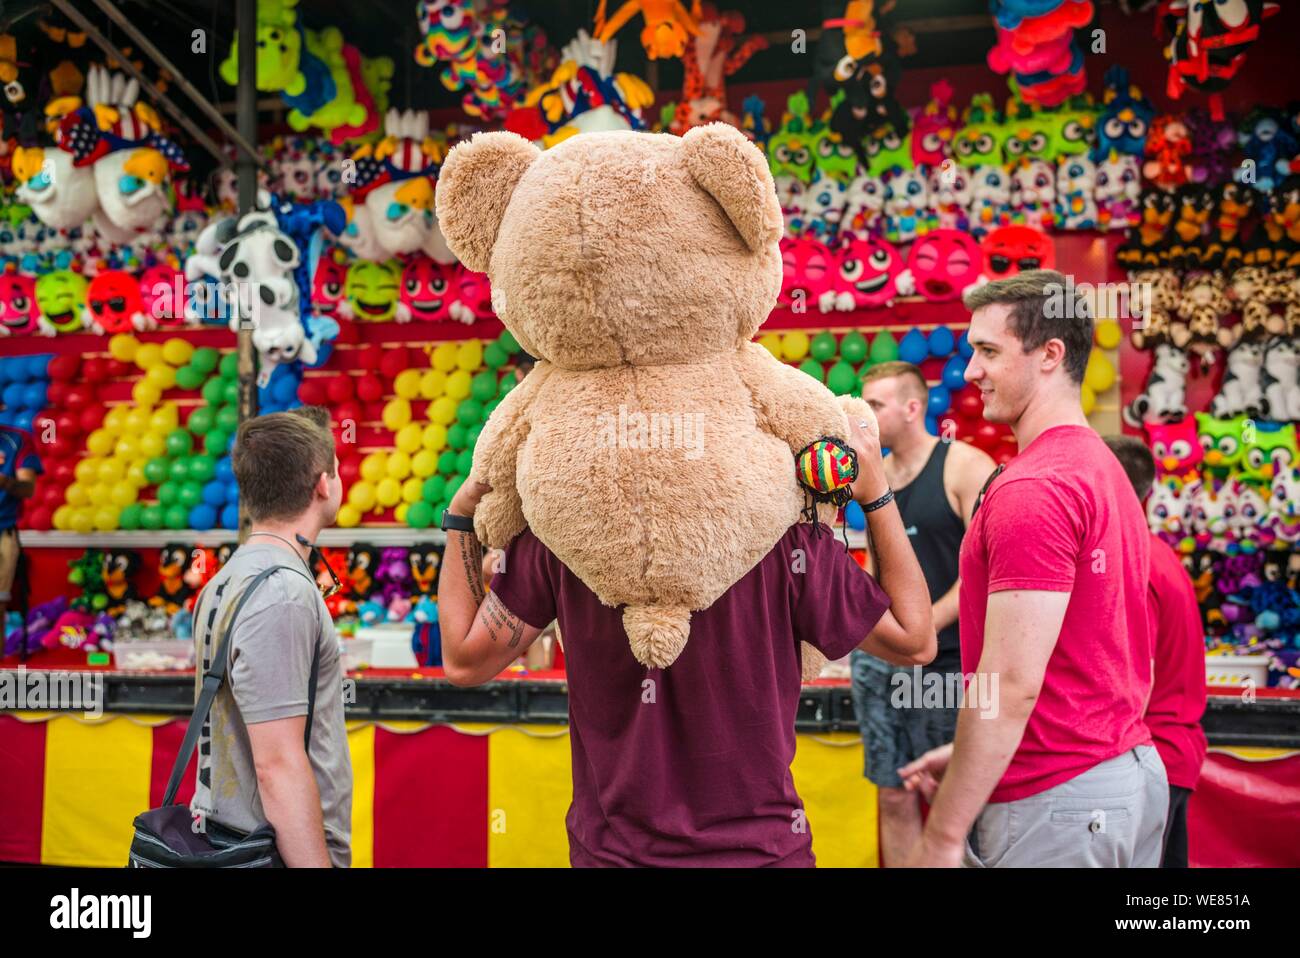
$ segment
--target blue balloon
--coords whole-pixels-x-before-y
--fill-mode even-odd
[[[969,344],[968,331],[963,331],[958,338],[957,343],[957,353],[965,359],[969,359],[973,354],[973,347]]]
[[[48,366],[53,354],[40,354],[27,357],[25,364],[26,378],[33,381],[48,380]]]
[[[952,353],[957,342],[951,330],[945,326],[939,326],[932,331],[929,338],[929,352],[936,357],[946,357]]]
[[[949,410],[951,403],[951,392],[942,385],[930,387],[928,396],[927,409],[927,415],[936,419]]]
[[[17,428],[28,432],[32,431],[33,417],[38,414],[30,410],[25,410],[15,415],[13,425]]]
[[[199,503],[192,508],[189,514],[189,527],[198,530],[208,530],[214,528],[217,524],[217,512],[214,507],[206,503]]]
[[[203,491],[203,502],[215,509],[226,504],[227,492],[226,485],[223,481],[214,478],[205,485]]]
[[[936,417],[927,414],[925,421],[925,426],[926,430],[930,435],[937,436],[940,434]]]
[[[277,370],[270,384],[270,391],[275,402],[283,408],[288,408],[288,404],[296,397],[301,375],[294,375],[294,371],[287,366],[282,365]]]
[[[942,385],[953,392],[965,387],[964,373],[967,365],[967,360],[956,354],[946,362],[942,375]]]
[[[238,506],[233,504],[228,504],[222,509],[220,517],[220,526],[227,529],[236,529],[238,526]]]
[[[47,391],[45,383],[37,382],[26,385],[23,390],[23,406],[36,412],[41,411],[45,407],[47,400]]]
[[[902,361],[918,365],[928,356],[928,348],[925,335],[918,329],[914,327],[900,340],[898,347],[898,358]]]
[[[225,501],[228,505],[237,503],[238,499],[238,484],[232,479],[225,483]]]
[[[848,527],[856,531],[863,531],[866,525],[865,514],[861,506],[854,500],[850,500],[845,507],[844,513],[845,521]]]
[[[222,456],[216,461],[214,477],[224,483],[234,483],[234,477],[233,468],[229,456]]]
[[[23,398],[24,400],[25,386],[20,382],[10,382],[0,394],[0,399],[8,409],[18,409],[24,406]]]
[[[269,414],[282,411],[278,404],[271,400],[269,396],[259,396],[258,409],[259,415]]]

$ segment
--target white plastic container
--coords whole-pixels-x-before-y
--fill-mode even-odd
[[[1267,687],[1268,681],[1269,656],[1265,655],[1236,656],[1232,655],[1206,655],[1207,685],[1214,687],[1243,687],[1249,684],[1256,688]]]
[[[117,670],[134,671],[176,671],[193,669],[195,662],[195,647],[191,640],[178,639],[120,640],[113,647],[114,665]]]
[[[342,643],[341,664],[343,671],[347,672],[374,666],[373,660],[374,642],[369,638],[343,638]]]

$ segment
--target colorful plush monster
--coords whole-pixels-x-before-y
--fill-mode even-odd
[[[891,56],[859,61],[848,67],[839,90],[833,99],[833,110],[830,120],[830,127],[843,141],[856,147],[867,137],[877,135],[886,128],[895,130],[904,135],[910,131],[911,119],[896,98],[896,90],[899,78],[896,60]]]
[[[1162,481],[1168,477],[1176,478],[1181,482],[1196,477],[1204,457],[1204,450],[1199,440],[1196,422],[1191,418],[1186,418],[1173,424],[1147,423],[1144,426],[1155,463],[1157,477]]]
[[[385,138],[375,146],[365,145],[354,155],[357,174],[357,185],[352,194],[353,203],[364,201],[374,227],[376,238],[388,257],[410,254],[426,248],[434,227],[433,196],[441,148],[429,135],[429,120],[427,112],[390,110],[385,119]]]
[[[931,98],[914,122],[912,132],[912,158],[917,165],[939,166],[952,155],[953,139],[960,126],[958,108],[952,103],[953,88],[946,80],[940,80],[930,87]]]
[[[1058,157],[1089,154],[1095,139],[1096,110],[1087,96],[1075,98],[1059,110],[1042,112],[1038,115],[1047,123],[1051,138],[1049,153]]]
[[[807,132],[791,130],[783,127],[769,139],[767,149],[771,171],[774,177],[781,176],[790,176],[804,183],[811,183],[815,160],[812,135]]]
[[[348,270],[344,290],[344,298],[338,309],[344,317],[360,321],[379,322],[391,320],[397,315],[401,280],[401,267],[396,261],[375,262],[364,260],[359,260],[352,263]]]
[[[1063,229],[1082,230],[1095,228],[1098,216],[1095,198],[1095,191],[1097,171],[1096,165],[1084,153],[1060,155],[1057,166],[1056,226]]]
[[[39,277],[35,283],[35,297],[41,314],[38,323],[38,330],[45,335],[79,332],[90,324],[86,313],[87,281],[82,275],[68,270],[57,270]]]
[[[1220,420],[1206,413],[1197,412],[1195,416],[1198,437],[1204,453],[1204,469],[1215,476],[1225,477],[1241,463],[1245,450],[1243,439],[1244,417]]]
[[[98,208],[99,203],[96,191],[94,173],[90,166],[76,166],[70,153],[51,147],[20,147],[14,149],[11,169],[17,185],[15,195],[20,201],[29,205],[43,223],[56,229],[65,230],[82,227]]]
[[[867,172],[869,176],[882,177],[895,171],[907,171],[915,168],[912,158],[911,141],[911,133],[901,136],[892,128],[886,128],[881,135],[870,137],[863,141],[863,147],[867,157]]]
[[[1117,64],[1109,68],[1105,76],[1106,86],[1102,108],[1097,120],[1097,142],[1091,158],[1100,162],[1113,151],[1119,154],[1140,157],[1144,154],[1146,139],[1155,110],[1135,85],[1130,85],[1127,69]]]
[[[157,325],[175,325],[184,322],[184,278],[182,273],[169,263],[157,263],[145,269],[140,275],[139,291],[143,315]]]
[[[87,305],[90,316],[90,328],[93,332],[115,334],[156,329],[158,323],[150,316],[146,315],[138,280],[125,271],[117,270],[106,270],[96,275],[89,285],[87,291]]]
[[[410,259],[402,269],[400,299],[397,309],[397,320],[439,321],[449,317],[452,298],[451,280],[453,275],[451,269],[424,256],[417,256]]]
[[[1297,431],[1294,423],[1268,428],[1265,424],[1256,423],[1251,441],[1246,442],[1237,474],[1245,481],[1262,485],[1271,484],[1276,468],[1288,468],[1299,461],[1297,450]]]
[[[1057,156],[1051,151],[1054,144],[1052,123],[1041,114],[1031,111],[1022,103],[1015,116],[1009,114],[1004,124],[1004,134],[1003,149],[1006,162],[1011,165],[1027,160],[1042,160],[1054,162]]]
[[[908,261],[908,269],[917,292],[928,300],[940,302],[959,300],[965,289],[978,283],[983,261],[979,245],[970,234],[959,230],[940,229],[932,231],[921,237],[913,244]]]
[[[912,290],[906,284],[900,289],[899,282],[904,274],[904,262],[898,250],[886,240],[877,237],[849,238],[837,251],[832,289],[823,294],[823,311],[827,311],[824,304],[825,297],[829,297],[834,309],[843,311],[877,308],[889,305],[896,296],[909,294]]]
[[[839,136],[828,129],[815,131],[812,145],[816,174],[821,178],[834,179],[845,185],[851,182],[858,172],[859,159],[852,143],[843,141]]]
[[[885,235],[892,243],[906,243],[929,229],[928,214],[929,210],[928,189],[926,178],[919,169],[896,170],[885,178],[885,193],[883,210]]]
[[[1002,165],[991,164],[974,167],[971,171],[971,199],[968,219],[970,231],[978,238],[991,230],[1010,222],[1011,185],[1010,175]]]
[[[973,95],[970,105],[965,114],[965,123],[954,137],[952,155],[958,163],[965,166],[1000,165],[1004,163],[1003,145],[1007,131],[1001,124],[990,93]]]
[[[6,273],[0,276],[0,336],[31,333],[36,331],[40,316],[36,300],[35,282],[31,277],[16,273]]]

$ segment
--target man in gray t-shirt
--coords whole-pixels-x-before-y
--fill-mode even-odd
[[[203,589],[196,603],[194,629],[197,658],[196,692],[247,585],[262,569],[284,566],[261,583],[234,621],[227,675],[200,735],[197,788],[191,808],[202,820],[246,833],[268,822],[275,830],[277,850],[290,867],[349,866],[352,777],[345,725],[339,640],[308,563],[320,530],[333,523],[343,494],[327,412],[315,406],[291,411],[260,416],[240,424],[231,458],[242,504],[253,524],[246,541]],[[309,748],[304,749],[312,656],[319,656]]]

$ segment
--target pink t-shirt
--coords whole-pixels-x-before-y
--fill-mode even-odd
[[[1153,688],[1145,719],[1166,768],[1169,784],[1189,789],[1195,789],[1207,748],[1207,740],[1200,723],[1207,701],[1204,632],[1193,586],[1177,554],[1160,537],[1152,535],[1149,595],[1151,626],[1155,640],[1155,675]]]
[[[1142,509],[1120,464],[1095,432],[1084,426],[1057,426],[1042,433],[1013,459],[988,489],[966,535],[961,552],[960,629],[963,671],[975,672],[983,649],[988,594],[1012,590],[1071,592],[1058,641],[1049,660],[1039,696],[1019,746],[989,801],[1004,802],[1035,795],[1153,738],[1142,717],[1151,681],[1152,640],[1147,615],[1150,534]]]

